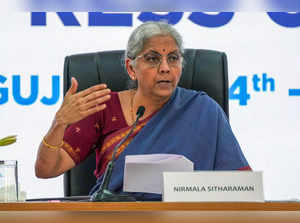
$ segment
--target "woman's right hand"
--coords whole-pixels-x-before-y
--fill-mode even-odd
[[[76,79],[72,76],[71,82],[71,86],[67,92],[64,98],[62,105],[56,114],[56,122],[57,124],[66,126],[81,120],[94,113],[105,109],[107,105],[103,103],[110,99],[110,94],[111,90],[107,88],[106,84],[99,84],[84,90],[76,93],[78,88],[78,83]]]

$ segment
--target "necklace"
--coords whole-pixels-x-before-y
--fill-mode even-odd
[[[135,120],[134,117],[135,119],[134,114],[133,107],[135,92],[135,90],[132,90],[131,101],[130,107],[131,105],[130,109],[132,122],[133,124]]]

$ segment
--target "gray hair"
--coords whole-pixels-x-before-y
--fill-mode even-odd
[[[171,25],[165,22],[160,21],[160,22],[149,21],[149,22],[144,23],[136,28],[132,33],[129,38],[125,54],[125,60],[128,58],[132,60],[132,65],[135,65],[135,60],[138,55],[143,49],[146,42],[151,38],[155,36],[163,35],[164,36],[171,36],[175,41],[178,47],[181,54],[183,55],[184,53],[183,41],[181,36],[177,30]],[[130,81],[129,84],[129,88],[137,88],[137,81]]]
[[[125,57],[134,60],[141,51],[142,51],[147,40],[154,36],[163,35],[171,36],[175,41],[178,47],[181,54],[184,54],[183,41],[181,36],[178,32],[173,26],[167,23],[163,22],[155,22],[151,21],[149,22],[143,23],[143,24],[139,26],[134,30],[129,38],[125,55]]]

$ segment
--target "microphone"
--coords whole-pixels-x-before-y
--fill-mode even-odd
[[[130,132],[116,145],[113,151],[112,159],[111,160],[107,165],[102,182],[98,190],[93,193],[90,198],[90,201],[97,202],[118,202],[122,201],[126,202],[131,201],[136,201],[135,198],[130,196],[131,195],[123,194],[116,194],[110,191],[109,190],[108,188],[110,181],[114,165],[115,157],[117,151],[120,146],[127,140],[134,130],[139,120],[144,114],[145,110],[145,106],[139,106],[136,115],[138,116],[137,117],[134,123],[131,128]]]

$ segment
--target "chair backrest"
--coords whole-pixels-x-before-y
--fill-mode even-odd
[[[108,51],[67,56],[64,65],[64,95],[69,88],[71,77],[75,77],[79,83],[79,91],[87,88],[99,83],[106,83],[109,88],[113,91],[120,91],[128,88],[128,82],[129,78],[125,69],[123,60],[124,50]],[[228,117],[228,83],[227,58],[225,53],[211,50],[193,49],[186,49],[184,56],[184,66],[179,85],[184,88],[204,91],[218,103],[223,109]],[[88,194],[92,186],[96,184],[96,179],[93,173],[95,166],[95,152],[83,162],[74,168],[68,171],[64,175],[64,192],[65,196],[83,196]]]

